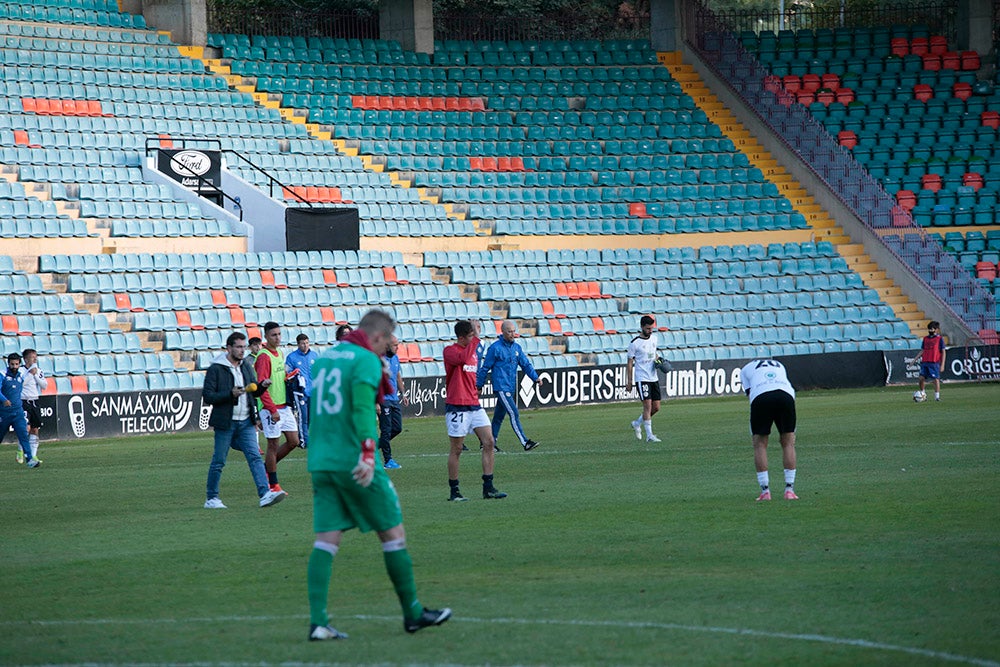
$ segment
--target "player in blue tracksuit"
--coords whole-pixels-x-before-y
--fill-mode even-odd
[[[13,427],[26,461],[27,466],[31,468],[38,467],[39,461],[32,457],[27,422],[23,407],[21,396],[26,372],[21,366],[21,356],[17,353],[10,353],[7,358],[7,368],[0,383],[0,441],[4,437],[9,429]]]
[[[482,388],[486,381],[487,374],[492,370],[492,385],[497,398],[491,425],[495,441],[505,417],[509,413],[512,427],[525,452],[534,448],[539,444],[526,436],[520,421],[517,403],[517,370],[519,366],[534,383],[539,383],[539,376],[521,347],[515,340],[517,328],[513,321],[505,320],[501,327],[501,337],[488,348],[477,373],[477,387]]]

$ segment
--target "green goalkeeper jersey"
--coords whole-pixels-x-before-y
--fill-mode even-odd
[[[379,436],[376,397],[383,373],[382,360],[374,353],[357,345],[341,342],[318,358],[312,368],[313,386],[310,404],[309,443],[307,450],[307,462],[309,472],[352,470],[358,463],[361,442],[369,438],[377,440]]]

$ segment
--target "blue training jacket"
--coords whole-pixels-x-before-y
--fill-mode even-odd
[[[521,347],[515,340],[509,343],[501,338],[489,346],[477,373],[477,386],[481,388],[485,383],[487,374],[492,368],[492,384],[495,391],[510,392],[517,392],[517,371],[518,365],[535,382],[538,378],[538,374]]]
[[[2,380],[0,384],[0,410],[23,410],[21,396],[23,388],[23,384],[26,373],[25,369],[19,368],[18,372],[13,376],[10,375],[9,369],[4,369]],[[6,408],[1,404],[7,400],[11,400],[11,406]]]

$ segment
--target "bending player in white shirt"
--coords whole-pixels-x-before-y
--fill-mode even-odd
[[[757,478],[761,491],[757,500],[771,500],[767,458],[767,447],[772,424],[776,426],[779,433],[783,457],[785,486],[784,499],[789,500],[799,500],[794,491],[796,468],[795,433],[796,424],[795,391],[788,380],[785,367],[778,361],[769,359],[751,361],[742,368],[740,375],[742,385],[750,401],[750,423]]]

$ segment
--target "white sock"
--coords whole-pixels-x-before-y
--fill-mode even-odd
[[[786,489],[790,490],[794,488],[794,485],[796,473],[796,469],[784,469],[784,476]]]
[[[316,540],[314,543],[314,548],[319,549],[325,551],[329,553],[333,556],[335,556],[339,550],[339,546],[324,541]]]
[[[643,423],[643,419],[641,413],[640,416],[636,419],[631,422],[632,427],[638,427]]]
[[[36,458],[39,444],[38,436],[34,434],[29,434],[29,444],[32,458]]]
[[[935,399],[940,399],[940,392],[935,392]]]
[[[647,437],[653,437],[652,426],[652,420],[644,420],[643,423],[645,431]]]
[[[757,472],[757,480],[762,492],[769,490],[769,475],[767,470],[762,472]]]

